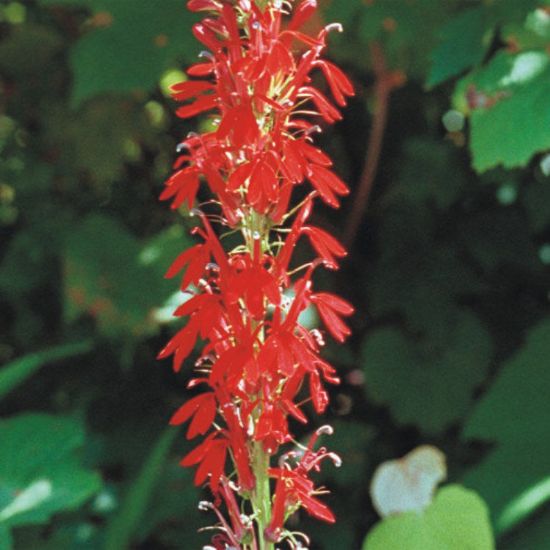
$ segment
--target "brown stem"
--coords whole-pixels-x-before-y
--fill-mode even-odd
[[[399,73],[393,73],[388,70],[384,53],[380,45],[376,42],[371,42],[370,47],[374,74],[376,79],[374,89],[375,103],[372,127],[369,138],[365,162],[352,208],[344,233],[344,242],[348,249],[352,246],[367,208],[369,197],[376,177],[387,123],[389,107],[389,98],[392,90],[402,84],[403,76]]]

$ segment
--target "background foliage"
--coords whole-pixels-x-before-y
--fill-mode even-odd
[[[353,190],[360,186],[373,122],[383,123],[381,160],[367,210],[344,269],[321,283],[337,289],[358,306],[350,345],[326,350],[344,377],[326,419],[337,428],[330,444],[346,458],[342,469],[323,474],[339,519],[337,529],[316,525],[314,548],[358,548],[377,519],[367,494],[374,467],[425,442],[439,446],[448,456],[451,480],[478,492],[488,504],[500,549],[543,550],[550,539],[550,405],[550,310],[550,7],[542,0],[332,0],[323,2],[322,19],[343,22],[347,32],[333,40],[331,53],[352,76],[359,92],[340,124],[322,139]],[[195,60],[198,49],[189,30],[193,20],[180,1],[80,0],[4,0],[0,5],[0,367],[0,549],[197,548],[208,539],[196,529],[210,520],[195,509],[200,495],[177,462],[187,445],[182,435],[165,427],[169,416],[187,395],[185,384],[190,371],[178,376],[154,357],[174,327],[169,321],[176,287],[162,277],[171,260],[192,241],[186,231],[194,222],[185,212],[173,213],[155,200],[173,159],[178,138],[194,128],[175,119],[166,86],[182,77],[180,69]],[[317,223],[344,235],[354,199],[350,198],[339,213],[319,212]],[[437,499],[470,497],[449,486]],[[380,93],[382,79],[392,78],[391,92]],[[386,99],[389,116],[380,117]]]

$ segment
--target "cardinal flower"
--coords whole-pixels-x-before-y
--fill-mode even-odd
[[[325,125],[342,119],[340,109],[354,92],[350,80],[337,66],[323,57],[330,31],[341,30],[340,25],[329,25],[314,36],[304,34],[303,27],[316,12],[316,0],[189,0],[188,8],[205,16],[193,28],[193,33],[206,49],[200,62],[187,69],[188,79],[172,86],[173,98],[180,104],[175,113],[181,118],[204,117],[210,120],[209,131],[201,134],[191,133],[178,145],[174,171],[160,197],[177,210],[185,204],[199,222],[193,232],[199,241],[177,257],[165,276],[180,278],[180,287],[188,299],[173,313],[185,323],[160,352],[159,358],[172,357],[174,370],[178,373],[191,356],[195,357],[195,376],[189,384],[195,393],[172,416],[171,425],[187,424],[186,438],[199,441],[180,464],[195,468],[195,484],[208,486],[215,500],[200,507],[216,512],[219,522],[210,547],[271,550],[285,540],[296,548],[296,533],[285,530],[285,520],[300,508],[322,521],[336,520],[311,477],[324,458],[337,458],[323,448],[313,451],[317,431],[307,447],[296,447],[295,426],[308,424],[308,413],[322,414],[330,403],[326,385],[339,383],[335,369],[321,357],[325,330],[340,343],[351,333],[345,321],[354,308],[339,296],[312,288],[313,271],[322,267],[335,269],[347,253],[339,241],[323,228],[310,223],[311,212],[318,200],[335,209],[350,191],[334,170],[332,159],[315,145],[313,137]],[[304,265],[293,265],[293,253],[299,240],[310,243],[312,259]],[[301,314],[307,307],[317,308],[323,327],[312,329],[301,324]],[[292,207],[295,188],[309,185],[304,202]],[[325,79],[324,88],[316,87],[317,75]],[[220,507],[224,506],[230,519],[225,520]],[[273,495],[270,479],[276,481]]]

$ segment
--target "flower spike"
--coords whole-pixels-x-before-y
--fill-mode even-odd
[[[350,190],[334,172],[332,160],[313,143],[321,121],[332,123],[343,118],[340,109],[354,93],[350,80],[337,66],[323,58],[328,32],[342,29],[338,24],[325,26],[315,37],[305,34],[304,29],[317,10],[317,0],[188,0],[187,9],[205,15],[193,28],[194,35],[207,49],[200,62],[187,69],[189,79],[171,86],[174,100],[180,104],[175,114],[182,118],[209,117],[211,129],[202,134],[190,133],[178,146],[174,171],[160,197],[178,210],[184,203],[201,222],[193,231],[199,241],[176,258],[165,277],[179,277],[187,299],[173,314],[187,320],[159,354],[159,358],[172,357],[176,373],[191,354],[195,355],[196,376],[188,385],[203,391],[188,399],[171,417],[171,425],[187,424],[187,439],[204,438],[181,461],[182,466],[195,467],[195,484],[209,486],[215,502],[202,504],[203,509],[213,511],[219,520],[208,549],[271,550],[285,539],[291,548],[299,548],[307,536],[285,530],[286,519],[300,508],[322,521],[335,522],[335,516],[319,498],[324,491],[316,488],[310,477],[326,458],[338,465],[341,459],[323,447],[313,450],[319,435],[331,431],[324,427],[315,432],[308,446],[289,451],[286,447],[294,441],[293,425],[308,423],[308,408],[319,414],[327,409],[329,397],[324,384],[338,384],[335,369],[319,356],[325,340],[321,329],[302,326],[300,313],[315,306],[327,332],[341,343],[351,332],[343,319],[353,314],[353,307],[337,295],[313,290],[312,273],[321,266],[334,270],[347,253],[339,241],[324,229],[308,222],[317,199],[336,209]],[[301,236],[311,245],[313,260],[302,266],[291,266],[293,253]],[[216,222],[230,233],[241,235],[241,243],[231,250],[225,250]],[[296,207],[290,206],[295,187],[309,185],[309,195]],[[201,209],[218,205],[217,213],[196,210],[197,201],[206,192],[215,199],[201,205]],[[329,95],[313,86],[313,72],[323,75]]]

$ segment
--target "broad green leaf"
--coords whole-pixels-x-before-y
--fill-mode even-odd
[[[545,10],[539,9],[530,13],[523,24],[514,23],[504,26],[501,33],[505,41],[517,50],[521,50],[545,48],[550,41],[550,16]]]
[[[483,501],[473,492],[452,484],[440,490],[431,505],[422,513],[411,512],[384,519],[370,531],[362,550],[494,550],[494,543],[488,516],[488,510]]]
[[[362,345],[361,354],[365,377],[366,392],[374,402],[388,406],[393,416],[400,424],[415,425],[427,433],[440,432],[466,415],[472,402],[472,396],[477,386],[484,380],[489,364],[491,352],[491,341],[486,329],[475,315],[460,311],[453,329],[448,334],[448,343],[444,349],[423,348],[396,328],[382,328],[368,334]]]
[[[500,52],[484,67],[470,76],[459,86],[468,97],[468,102],[471,108],[471,148],[473,156],[473,166],[479,173],[500,165],[506,168],[512,168],[526,165],[534,154],[550,148],[550,135],[547,122],[550,118],[550,59],[545,51],[532,50],[513,55],[506,52]],[[460,97],[456,99],[457,103],[461,103]]]
[[[0,368],[0,400],[30,377],[39,369],[43,366],[48,363],[73,357],[89,352],[92,348],[92,343],[85,340],[84,342],[65,344],[21,357],[1,367]]]
[[[465,478],[465,484],[477,490],[489,504],[497,533],[506,531],[521,521],[550,499],[550,441],[548,437],[548,427],[550,423],[550,408],[547,403],[550,392],[550,371],[547,366],[550,353],[550,320],[546,319],[528,333],[525,345],[513,358],[508,361],[465,425],[464,438],[483,440],[495,443],[496,447],[481,464],[470,471]]]
[[[161,4],[144,0],[41,0],[42,4],[70,4],[87,6],[93,13],[92,23],[96,26],[82,37],[72,49],[70,60],[74,75],[73,102],[77,104],[99,93],[115,91],[122,92],[152,89],[157,85],[163,72],[171,67],[180,59],[191,60],[200,50],[200,45],[195,39],[190,29],[196,18],[185,7],[185,3],[178,0],[163,0]]]
[[[162,473],[162,468],[169,452],[173,441],[178,431],[172,427],[168,427],[158,440],[147,459],[137,477],[133,482],[118,512],[113,518],[107,530],[105,542],[105,550],[116,550],[129,547],[133,539],[143,517],[147,512],[151,497]]]
[[[83,468],[77,453],[84,441],[84,433],[81,424],[72,418],[58,417],[43,414],[25,414],[0,421],[0,438],[3,458],[0,462],[0,523],[9,526],[46,523],[52,515],[62,511],[75,509],[100,489],[100,480],[96,474]]]
[[[427,83],[428,87],[435,86],[446,80],[459,74],[482,61],[492,38],[492,29],[489,24],[486,6],[479,6],[464,11],[444,26],[441,31],[442,42],[432,53],[432,64]]]

